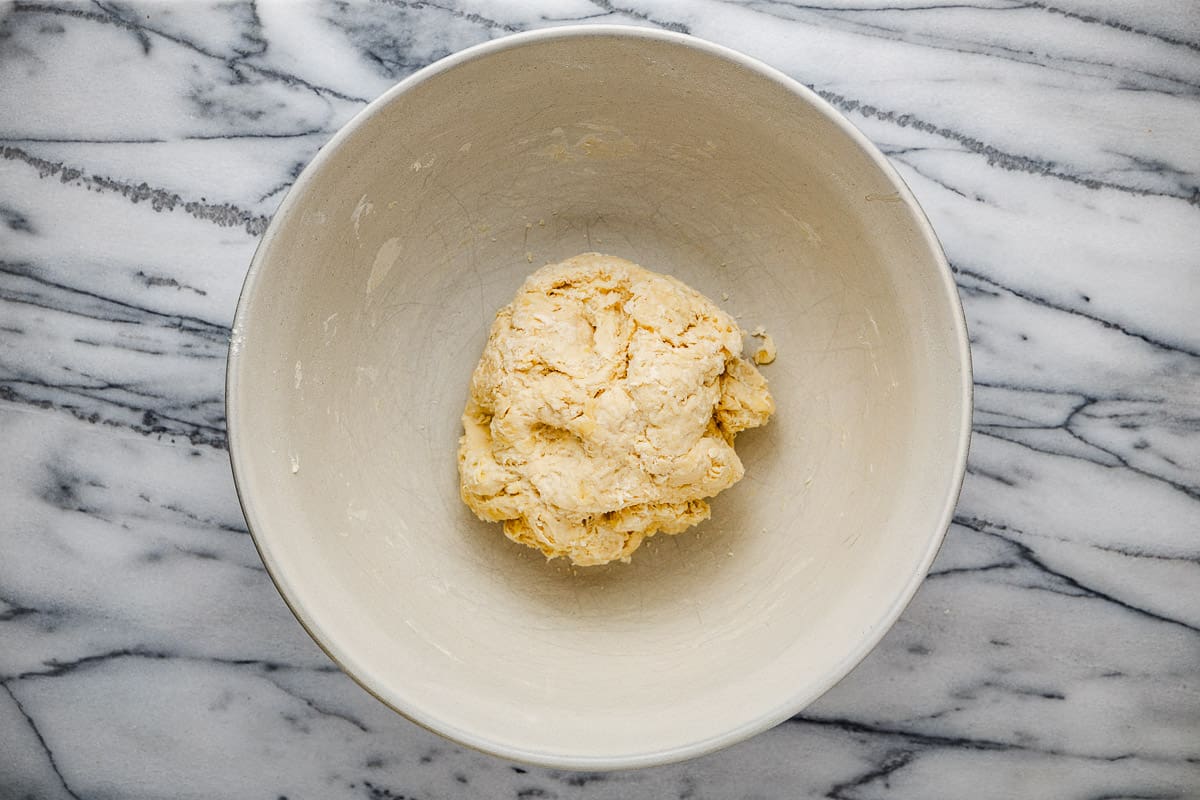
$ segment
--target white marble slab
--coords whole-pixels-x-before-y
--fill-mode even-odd
[[[0,798],[801,798],[1200,798],[1200,6],[1193,0],[1039,2],[914,0],[691,2],[676,0],[196,3],[0,3],[0,704]],[[978,401],[970,470],[955,523],[930,577],[893,631],[857,670],[803,715],[742,745],[693,762],[636,772],[594,776],[519,767],[446,743],[386,710],[333,667],[293,620],[262,569],[239,512],[226,459],[222,388],[228,324],[255,241],[295,175],[344,120],[400,78],[450,52],[508,32],[576,20],[665,26],[733,46],[784,70],[829,99],[889,154],[928,211],[957,272],[973,339]]]

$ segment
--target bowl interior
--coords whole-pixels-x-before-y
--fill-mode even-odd
[[[318,641],[366,687],[405,714],[451,737],[507,756],[566,766],[628,766],[695,754],[766,727],[799,709],[847,672],[899,613],[936,551],[961,473],[968,371],[959,308],[933,240],[906,192],[844,125],[777,77],[714,48],[659,34],[598,32],[535,36],[469,53],[393,92],[329,146],[290,193],[263,242],[239,309],[231,363],[229,409],[234,466],[247,516],[266,562],[285,597]],[[713,519],[688,534],[651,539],[629,564],[577,570],[505,540],[498,526],[477,521],[457,495],[456,448],[468,382],[495,312],[537,266],[594,249],[679,276],[738,316],[745,329],[762,323],[778,342],[779,360],[764,369],[779,407],[771,424],[737,439],[747,477],[713,502]]]

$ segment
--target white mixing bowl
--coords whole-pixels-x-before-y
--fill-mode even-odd
[[[794,80],[742,55],[690,37],[636,28],[571,27],[517,35],[459,52],[402,82],[358,115],[316,157],[283,201],[250,268],[234,324],[227,387],[231,459],[246,518],[270,575],[302,624],[339,665],[379,699],[413,720],[460,742],[512,759],[583,770],[641,766],[696,756],[747,737],[793,715],[844,676],[880,639],[919,586],[949,523],[965,465],[971,406],[969,351],[959,299],[940,247],[909,191],[876,149],[840,115]],[[779,360],[764,369],[779,408],[770,425],[737,438],[747,477],[714,500],[712,520],[683,535],[655,537],[628,564],[576,570],[505,539],[498,525],[479,522],[458,498],[456,447],[468,382],[494,315],[534,268],[586,251],[604,251],[679,277],[740,317],[745,328],[763,324],[778,343]]]

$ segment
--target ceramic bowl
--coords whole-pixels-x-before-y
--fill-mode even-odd
[[[407,718],[461,743],[512,759],[565,768],[610,769],[663,763],[712,751],[780,723],[833,686],[877,643],[916,591],[948,527],[964,470],[971,407],[969,353],[959,298],[939,244],[911,194],[880,153],[850,124],[805,87],[759,62],[704,41],[656,30],[574,26],[512,36],[463,51],[414,74],[366,108],[323,148],[282,202],[251,265],[236,314],[226,386],[231,457],[242,507],[262,559],[283,597],[316,642],[363,687]],[[587,251],[607,252],[679,277],[736,315],[746,329],[762,324],[778,343],[778,360],[764,369],[779,408],[770,425],[738,436],[746,478],[714,500],[712,519],[684,535],[655,537],[627,564],[577,569],[506,540],[498,525],[478,521],[459,498],[455,453],[469,380],[494,315],[534,268]]]

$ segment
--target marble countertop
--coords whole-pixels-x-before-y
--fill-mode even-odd
[[[1200,789],[1200,8],[1194,0],[1017,2],[708,0],[221,3],[96,3],[0,2],[0,788],[3,798],[676,798],[1198,798]],[[811,86],[883,148],[925,206],[954,266],[970,325],[976,380],[975,426],[968,475],[954,524],[929,578],[885,641],[843,682],[795,719],[727,751],[669,767],[595,776],[516,766],[448,743],[388,711],[337,670],[296,624],[262,568],[236,502],[226,450],[222,381],[231,316],[256,241],[293,178],[343,122],[400,78],[448,53],[508,32],[578,20],[664,26],[744,50]]]

